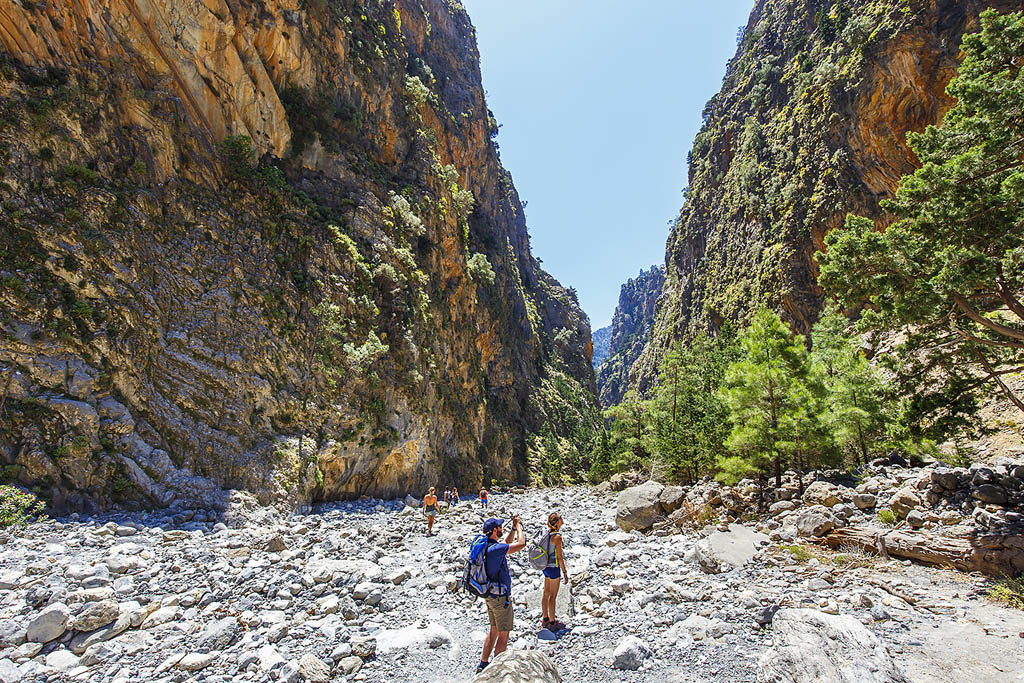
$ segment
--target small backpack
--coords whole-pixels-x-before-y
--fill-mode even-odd
[[[476,537],[471,544],[470,552],[463,571],[462,586],[464,590],[477,597],[498,597],[503,593],[502,586],[491,579],[487,572],[487,538],[481,535]]]
[[[537,534],[531,542],[529,549],[529,559],[534,568],[542,570],[548,566],[553,553],[550,531],[544,530]]]

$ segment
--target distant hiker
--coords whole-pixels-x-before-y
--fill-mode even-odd
[[[539,534],[532,543],[530,554],[531,561],[536,566],[544,562],[543,570],[544,582],[542,600],[542,627],[554,632],[566,628],[565,624],[557,620],[555,615],[557,595],[560,587],[559,579],[568,584],[569,578],[564,559],[562,539],[560,530],[564,522],[559,513],[553,512],[548,516],[547,529]]]
[[[456,506],[459,501],[459,495],[457,487],[453,487],[451,494],[451,499],[450,503],[453,508]]]
[[[443,501],[446,506],[450,504],[450,496],[451,492],[449,487],[445,487],[443,494]]]
[[[483,533],[486,538],[486,545],[484,549],[485,570],[489,579],[494,582],[488,595],[485,596],[490,626],[490,630],[484,642],[481,660],[477,668],[478,673],[488,666],[492,650],[495,655],[499,655],[507,649],[509,634],[513,627],[514,617],[514,609],[511,597],[511,577],[506,555],[517,552],[526,546],[525,535],[518,516],[512,516],[512,528],[503,543],[499,541],[502,531],[504,520],[492,518],[486,520],[483,526]]]
[[[488,506],[488,491],[484,488],[482,488],[479,495],[480,501],[482,508],[486,509]]]
[[[435,487],[430,487],[429,492],[423,499],[423,513],[426,517],[428,525],[427,536],[431,536],[433,523],[438,512],[438,500],[435,494]]]

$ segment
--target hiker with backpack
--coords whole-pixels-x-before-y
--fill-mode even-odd
[[[548,517],[547,528],[536,536],[531,543],[529,554],[531,564],[542,571],[544,578],[542,601],[542,627],[554,632],[567,628],[565,624],[557,620],[555,615],[557,595],[560,587],[559,579],[568,584],[569,578],[564,559],[562,539],[560,531],[564,521],[558,513],[553,512]]]
[[[492,518],[485,521],[482,529],[483,535],[474,539],[466,565],[463,582],[464,588],[473,594],[485,598],[489,618],[490,630],[485,640],[480,663],[477,668],[477,674],[488,666],[491,654],[498,655],[507,649],[508,639],[514,623],[514,609],[511,597],[511,577],[506,555],[522,550],[526,545],[525,535],[517,514],[512,517],[512,528],[503,542],[499,542],[505,520]]]

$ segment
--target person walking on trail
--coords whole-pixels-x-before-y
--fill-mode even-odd
[[[435,487],[430,487],[428,494],[423,498],[423,513],[426,517],[428,526],[426,536],[432,536],[432,528],[435,518],[438,513],[438,500],[435,494]]]
[[[483,533],[486,537],[486,574],[495,580],[497,596],[485,598],[487,607],[490,629],[484,642],[481,660],[477,668],[478,673],[488,666],[491,654],[498,655],[507,649],[508,639],[514,623],[514,610],[511,595],[511,577],[506,555],[522,550],[526,545],[525,535],[518,515],[512,517],[512,528],[503,542],[499,542],[505,520],[493,518],[486,520],[483,526]]]
[[[443,494],[443,502],[447,507],[450,503],[450,487],[445,487]]]
[[[487,509],[488,505],[488,491],[484,488],[482,488],[479,495],[480,501],[483,509]]]
[[[562,538],[560,530],[564,522],[559,513],[553,512],[548,516],[547,531],[543,538],[538,539],[538,544],[545,548],[547,552],[548,564],[543,570],[544,582],[542,600],[542,627],[554,632],[567,628],[565,624],[559,621],[555,615],[557,596],[560,586],[560,580],[568,584],[569,578],[564,559]]]
[[[453,509],[459,501],[459,495],[457,487],[453,487],[451,492],[450,505]]]

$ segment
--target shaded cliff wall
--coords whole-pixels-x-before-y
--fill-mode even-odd
[[[1020,2],[967,0],[757,0],[720,90],[704,109],[704,126],[695,139],[689,162],[688,196],[667,242],[664,296],[650,340],[635,369],[633,385],[645,390],[656,376],[658,358],[672,343],[701,331],[715,331],[725,319],[743,323],[761,304],[776,308],[798,332],[807,334],[823,304],[813,256],[828,231],[840,225],[848,211],[881,219],[878,202],[894,190],[900,177],[914,168],[916,160],[904,142],[906,134],[937,122],[952,103],[943,90],[956,71],[961,36],[975,25],[982,8],[1020,9]]]
[[[659,265],[643,271],[635,278],[631,279],[621,286],[619,301],[613,316],[610,340],[610,356],[597,371],[598,392],[602,405],[609,406],[619,403],[629,386],[631,370],[649,340],[656,313],[656,306],[665,284],[665,267]]]
[[[394,496],[444,481],[471,487],[485,480],[526,480],[525,438],[546,425],[531,399],[553,366],[572,377],[586,400],[593,401],[589,323],[572,294],[540,269],[531,253],[522,205],[490,139],[497,129],[484,100],[473,27],[459,2],[437,0],[360,3],[347,0],[83,0],[73,3],[0,0],[0,279],[0,401],[0,442],[5,475],[46,494],[57,509],[219,504],[226,488],[248,488],[267,502],[300,502],[368,494]]]

